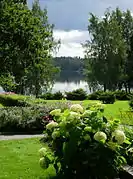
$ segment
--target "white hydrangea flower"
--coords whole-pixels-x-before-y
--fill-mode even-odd
[[[69,119],[80,119],[80,114],[76,112],[71,111],[69,114],[68,120]]]
[[[107,137],[107,136],[104,132],[98,131],[100,132],[95,133],[94,138],[96,141],[106,141]]]
[[[83,107],[79,104],[73,104],[70,108],[70,110],[76,112],[83,113]]]
[[[57,125],[58,127],[58,123],[53,121],[51,122],[50,123],[46,125],[46,129],[50,130],[56,127]]]
[[[114,138],[115,136],[115,140],[116,140],[118,144],[123,144],[123,143],[126,139],[126,137],[123,131],[119,130],[117,130],[113,132],[112,135]]]
[[[44,157],[46,155],[47,151],[47,149],[43,147],[43,149],[42,147],[39,151],[40,157]]]
[[[49,113],[53,116],[60,116],[61,112],[61,109],[55,109],[53,110]]]

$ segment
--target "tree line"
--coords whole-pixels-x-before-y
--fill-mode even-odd
[[[63,57],[55,57],[53,60],[55,66],[58,67],[59,67],[60,71],[66,71],[70,72],[68,71],[77,72],[82,72],[84,67],[83,60],[82,58],[78,57],[67,57],[63,56],[65,57],[61,56]]]

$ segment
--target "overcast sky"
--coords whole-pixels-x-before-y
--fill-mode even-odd
[[[62,42],[62,43],[61,47],[57,55],[60,56],[83,56],[83,50],[81,45],[81,41],[83,43],[84,41],[88,39],[87,24],[89,12],[92,12],[98,15],[98,16],[102,16],[106,8],[110,7],[114,9],[115,8],[119,6],[122,10],[131,9],[129,10],[133,11],[133,0],[40,0],[40,3],[42,8],[46,7],[48,11],[49,22],[54,24],[55,26],[54,35],[56,39],[60,38]],[[31,7],[33,0],[28,0],[28,4],[30,8]]]

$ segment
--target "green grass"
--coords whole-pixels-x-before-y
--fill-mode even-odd
[[[40,168],[39,163],[39,156],[38,151],[41,147],[41,145],[39,141],[39,138],[34,138],[30,139],[15,140],[5,141],[0,141],[0,179],[48,179],[50,175],[54,175],[54,171],[53,168],[50,168],[46,171]]]
[[[1,105],[0,103],[0,108],[3,107],[2,103]]]

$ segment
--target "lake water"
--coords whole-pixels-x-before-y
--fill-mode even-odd
[[[86,91],[88,92],[86,93],[90,93],[88,86],[86,82],[82,80],[78,81],[80,82],[71,81],[73,82],[66,82],[68,81],[60,82],[56,82],[54,86],[53,87],[52,92],[57,92],[58,91],[63,92],[68,91],[66,92],[71,91],[81,88],[84,89]]]
[[[58,91],[63,92],[68,91],[66,92],[71,91],[81,88],[83,89],[88,93],[90,93],[88,85],[85,81],[83,75],[80,73],[68,71],[63,71],[65,72],[61,72],[59,76],[58,76],[56,81],[53,87],[52,92],[56,92]],[[0,86],[0,92],[3,92],[2,88]]]
[[[75,72],[69,71],[62,71],[58,77],[56,82],[55,83],[53,87],[52,92],[56,92],[59,91],[63,92],[68,91],[66,92],[71,91],[81,88],[85,90],[86,91],[88,92],[86,93],[90,93],[88,85],[83,76],[82,73]]]

